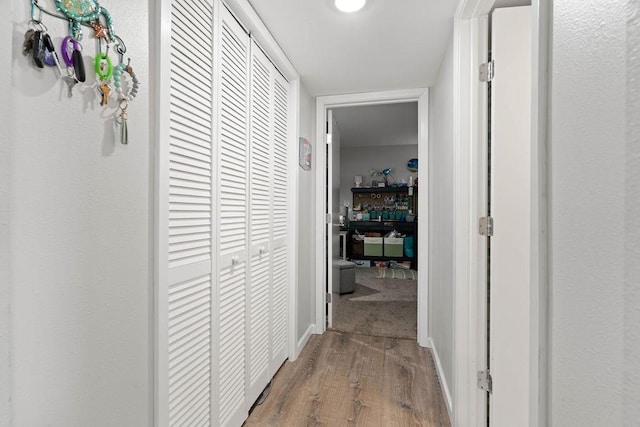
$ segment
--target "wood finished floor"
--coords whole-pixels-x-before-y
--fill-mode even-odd
[[[296,362],[284,364],[274,379],[271,392],[262,405],[256,406],[244,426],[365,426],[381,427],[402,426],[450,426],[447,412],[430,351],[417,345],[416,340],[385,338],[328,331],[322,336],[313,336]]]

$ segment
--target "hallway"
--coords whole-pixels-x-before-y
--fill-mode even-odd
[[[262,405],[256,406],[244,426],[292,426],[315,425],[338,426],[353,425],[366,427],[385,426],[450,426],[449,420],[430,350],[418,346],[414,340],[383,338],[327,331],[323,336],[313,336],[297,360],[292,363],[286,362],[273,379],[272,390]]]

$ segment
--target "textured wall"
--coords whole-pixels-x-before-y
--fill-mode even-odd
[[[627,60],[626,91],[627,96],[626,113],[627,120],[626,151],[626,200],[625,233],[627,237],[625,265],[624,318],[624,352],[625,358],[624,381],[624,425],[632,425],[640,420],[640,227],[640,77],[640,17],[640,1],[627,1],[627,46],[626,56]]]
[[[429,286],[429,334],[438,353],[447,384],[452,396],[454,392],[453,361],[453,325],[454,303],[453,299],[454,277],[454,231],[453,134],[453,41],[450,40],[438,74],[436,84],[430,88],[429,153]]]
[[[57,78],[53,69],[38,70],[20,53],[28,16],[29,4],[21,0],[10,0],[15,12],[4,23],[10,27],[10,36],[2,39],[14,49],[10,57],[2,55],[3,69],[9,72],[10,89],[3,91],[3,100],[11,99],[11,107],[3,122],[10,122],[11,181],[9,187],[12,290],[11,320],[12,342],[12,393],[14,426],[151,426],[152,302],[151,260],[152,192],[153,188],[149,112],[149,11],[147,2],[112,2],[108,5],[117,31],[126,42],[133,66],[142,83],[141,90],[129,109],[130,146],[121,146],[112,129],[115,100],[108,108],[100,107],[95,90],[88,86],[95,81],[89,56],[95,55],[95,43],[90,30],[85,29],[84,53],[88,73],[87,84],[78,84],[73,98],[68,99],[66,86]],[[57,45],[67,31],[64,21],[45,17],[45,23]],[[51,8],[53,2],[40,2]]]
[[[298,341],[310,326],[315,324],[315,287],[316,283],[315,270],[315,181],[316,169],[318,165],[316,161],[318,147],[314,140],[315,130],[315,98],[311,97],[302,85],[300,91],[300,137],[306,138],[312,145],[312,169],[308,171],[298,168],[299,178],[299,197],[298,204],[299,208],[298,229],[298,333],[297,339]]]
[[[0,67],[0,91],[3,95],[3,100],[0,104],[0,117],[6,118],[0,121],[0,427],[9,427],[11,418],[10,401],[11,372],[10,337],[10,303],[11,299],[10,284],[10,256],[9,193],[11,178],[10,170],[11,148],[10,143],[11,121],[5,119],[10,116],[12,102],[10,61],[12,57],[13,43],[0,43],[0,61],[4,61]],[[11,23],[13,4],[9,3],[0,20],[0,40],[11,40],[13,29]]]
[[[553,426],[622,425],[624,337],[625,199],[638,197],[637,189],[625,189],[625,27],[626,22],[624,2],[557,0],[553,5],[551,68],[551,108],[549,142],[550,238],[550,421]]]

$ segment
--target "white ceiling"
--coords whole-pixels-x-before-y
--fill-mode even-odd
[[[340,135],[340,141],[341,147],[354,147],[400,145],[418,145],[418,106],[416,102],[408,103],[347,107],[333,109]]]
[[[433,84],[447,44],[452,36],[453,14],[457,4],[457,0],[370,0],[362,11],[352,14],[345,14],[333,9],[333,0],[248,0],[276,40],[300,75],[303,84],[312,96],[426,87]]]

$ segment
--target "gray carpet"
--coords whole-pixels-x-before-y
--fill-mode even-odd
[[[417,339],[417,281],[404,279],[381,279],[376,277],[378,272],[375,268],[356,268],[356,291],[352,294],[341,295],[334,304],[333,329],[338,331],[385,337]]]

